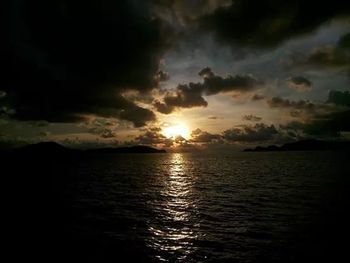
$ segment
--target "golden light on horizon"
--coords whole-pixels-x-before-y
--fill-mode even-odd
[[[189,139],[190,137],[190,131],[187,125],[183,123],[176,123],[178,124],[170,125],[168,126],[163,128],[162,132],[165,137],[170,138],[175,138],[179,136],[184,137],[182,138]]]

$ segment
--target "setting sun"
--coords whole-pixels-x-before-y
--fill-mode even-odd
[[[163,134],[168,138],[174,138],[178,136],[180,136],[186,139],[189,139],[190,135],[190,133],[189,129],[186,125],[182,123],[178,123],[178,124],[171,125],[163,128]]]

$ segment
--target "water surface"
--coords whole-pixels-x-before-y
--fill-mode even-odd
[[[269,153],[253,153],[209,154],[199,153],[100,155],[81,160],[78,164],[79,181],[76,186],[72,206],[72,237],[78,242],[93,241],[94,256],[106,255],[118,259],[118,253],[139,255],[140,259],[152,262],[297,262],[324,258],[335,259],[344,252],[345,243],[339,240],[345,236],[348,205],[349,201],[347,193],[349,184],[346,154],[338,154],[330,152],[273,152]]]

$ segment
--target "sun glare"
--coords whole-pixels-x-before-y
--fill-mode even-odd
[[[180,136],[186,139],[189,139],[190,135],[190,133],[189,129],[186,125],[182,123],[180,123],[166,127],[163,128],[163,135],[168,138],[175,138],[179,136]]]

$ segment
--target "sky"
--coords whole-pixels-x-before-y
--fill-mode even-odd
[[[305,139],[350,140],[350,2],[341,0],[326,1],[304,0],[176,0],[76,1],[12,0],[7,4],[5,40],[2,47],[3,81],[0,87],[0,147],[5,148],[43,141],[54,141],[71,147],[84,148],[141,144],[176,151],[186,151],[210,149],[239,149],[256,145],[280,144]]]

